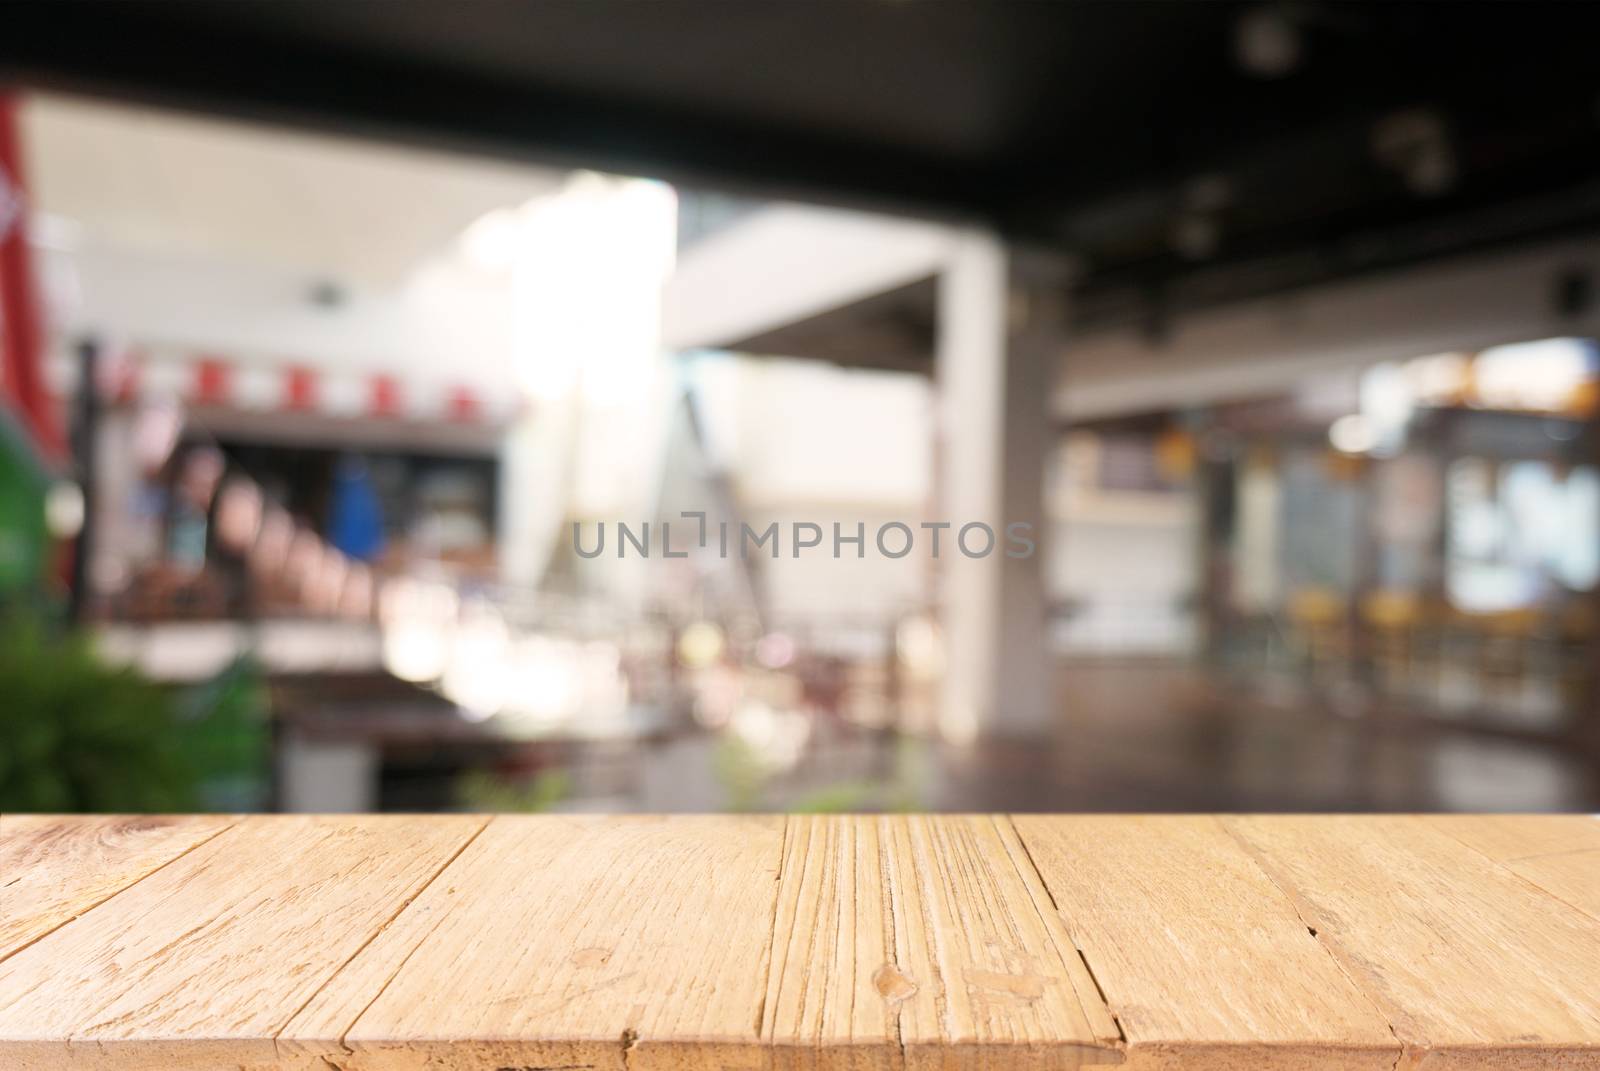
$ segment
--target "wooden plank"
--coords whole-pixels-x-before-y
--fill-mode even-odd
[[[780,1068],[842,1067],[891,1068],[898,1059],[898,1019],[905,1001],[917,993],[916,972],[897,959],[892,899],[887,887],[889,836],[881,820],[843,818],[799,817],[789,819],[774,927],[774,941],[763,1009],[761,1038],[782,1048],[774,1063]]]
[[[484,819],[460,817],[248,818],[7,960],[0,969],[0,1066],[30,1070],[63,1067],[166,1069],[275,1066],[274,1034],[482,828]]]
[[[1302,922],[1294,907],[1214,817],[1205,816],[1015,816],[1014,824],[1126,1037],[1128,1067],[1232,1068],[1243,1067],[1393,1068],[1400,1049],[1384,1019]]]
[[[520,1068],[649,1071],[655,1067],[759,1068],[765,1059],[758,1038],[784,833],[782,817],[512,817],[500,817],[404,912],[297,1015],[279,1037],[281,1050],[353,1069]]]
[[[1429,817],[1429,823],[1479,851],[1527,881],[1600,921],[1600,818],[1584,815],[1538,816],[1515,815],[1454,815]]]
[[[1294,901],[1320,939],[1375,1000],[1406,1047],[1408,1060],[1427,1067],[1493,1068],[1600,1067],[1600,923],[1534,887],[1420,817],[1241,817],[1223,819]]]
[[[1600,818],[1587,815],[1432,815],[1423,817],[1425,822],[1448,833],[1493,859],[1502,862],[1575,852],[1600,850]]]
[[[792,818],[781,885],[763,1028],[778,1067],[827,1068],[1063,1067],[1120,1061],[1117,1031],[1006,819],[974,817]]]
[[[5,820],[8,834],[32,829],[32,850],[0,837],[2,920],[51,916],[53,926],[0,962],[0,1067],[8,1071],[423,1071],[1040,1071],[1108,1061],[1139,1068],[1600,1068],[1600,922],[1579,908],[1596,881],[1589,819],[1483,818],[946,817],[650,818],[462,817],[216,819],[217,835],[181,846],[181,822],[151,830],[166,854],[104,834],[118,819]],[[98,880],[101,903],[60,915],[47,889],[91,890]]]
[[[227,828],[233,820],[216,816],[61,816],[0,814],[0,962]]]

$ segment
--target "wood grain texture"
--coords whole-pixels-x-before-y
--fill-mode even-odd
[[[0,962],[227,828],[233,820],[214,816],[99,816],[82,817],[0,814]]]
[[[0,964],[0,1066],[17,1071],[65,1066],[167,1069],[272,1066],[278,1057],[273,1040],[279,1029],[413,897],[484,824],[481,818],[360,818],[248,818]]]
[[[1009,1067],[1070,1067],[1086,1063],[1120,1062],[1117,1030],[1006,819],[964,817],[792,818],[783,871],[763,1027],[779,1067],[824,1068],[958,1067],[997,1063]]]
[[[1311,933],[1290,902],[1213,816],[1015,817],[1014,822],[1060,912],[1127,1036],[1129,1067],[1262,1067],[1393,1068],[1400,1048],[1382,1016]]]
[[[1600,919],[1593,917],[1595,830],[1589,819],[1368,817],[473,817],[371,817],[171,820],[0,819],[0,933],[13,934],[14,952],[0,962],[0,1070],[28,1071],[1046,1071],[1101,1062],[1139,1069],[1600,1068]]]
[[[525,1068],[630,1071],[682,1067],[757,1068],[764,1061],[758,1033],[784,838],[784,818],[684,817],[668,818],[499,817],[408,909],[303,1010],[280,1036],[282,1049],[353,1069]]]
[[[1497,815],[1493,816],[1435,816],[1428,819],[1431,824],[1499,863],[1509,871],[1592,917],[1600,921],[1600,817],[1584,815],[1560,816]]]
[[[1523,880],[1420,817],[1239,817],[1222,819],[1291,898],[1320,940],[1372,997],[1406,1048],[1402,1066],[1480,1068],[1600,1067],[1600,923]]]

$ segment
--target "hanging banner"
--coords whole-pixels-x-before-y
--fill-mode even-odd
[[[44,343],[39,304],[27,238],[27,209],[17,117],[19,100],[15,94],[0,93],[0,394],[30,432],[37,447],[46,454],[58,456],[62,447],[57,421],[48,399],[43,374]]]

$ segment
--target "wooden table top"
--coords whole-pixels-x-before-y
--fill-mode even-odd
[[[0,815],[0,1067],[8,1071],[66,1068],[502,1071],[992,1071],[1122,1063],[1131,1068],[1600,1068],[1600,820],[1586,817],[914,816],[872,817],[51,817]]]

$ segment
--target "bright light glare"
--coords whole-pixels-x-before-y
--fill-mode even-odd
[[[1348,454],[1365,454],[1378,445],[1379,438],[1369,419],[1361,414],[1352,414],[1340,418],[1333,423],[1329,430],[1329,441],[1336,450]]]
[[[1444,353],[1409,360],[1404,367],[1416,400],[1431,405],[1448,405],[1457,403],[1468,389],[1471,375],[1471,357],[1461,353]]]
[[[1386,362],[1368,369],[1361,378],[1359,388],[1360,398],[1359,409],[1372,431],[1375,441],[1370,449],[1387,448],[1391,453],[1403,442],[1407,426],[1413,415],[1416,402],[1414,386],[1404,366],[1393,362]]]
[[[514,210],[502,208],[494,210],[473,222],[462,234],[460,242],[462,255],[474,268],[489,272],[502,272],[510,269],[516,260],[521,242],[521,220]]]
[[[432,682],[443,676],[451,662],[452,645],[458,601],[454,592],[443,583],[397,578],[383,584],[379,597],[379,608],[382,631],[382,656],[385,667],[398,678],[415,683]]]
[[[582,695],[575,645],[542,637],[530,637],[518,643],[512,655],[513,664],[510,669],[513,685],[506,703],[510,711],[521,715],[524,725],[556,726],[571,716]]]
[[[76,537],[82,529],[85,518],[85,500],[81,487],[70,481],[57,481],[48,488],[45,500],[45,521],[49,533],[57,539],[70,539]]]
[[[500,712],[509,699],[515,679],[512,670],[512,649],[510,636],[504,621],[492,607],[482,604],[466,609],[451,645],[449,663],[440,681],[440,691],[457,705],[463,717],[476,721],[486,719]]]
[[[687,626],[680,636],[677,649],[680,662],[691,668],[703,668],[717,661],[723,652],[725,644],[722,630],[714,623],[702,621]]]
[[[421,620],[384,626],[382,634],[382,658],[385,668],[398,679],[414,683],[425,683],[437,680],[445,671],[449,663],[449,640],[447,631],[438,624]]]
[[[534,200],[521,210],[520,244],[513,273],[517,357],[522,385],[533,399],[549,402],[565,399],[581,384],[585,398],[602,406],[628,402],[647,381],[646,371],[659,350],[660,290],[674,259],[676,200],[670,187],[654,182],[580,173],[555,195]]]
[[[1592,351],[1589,343],[1579,339],[1557,338],[1491,348],[1483,351],[1473,364],[1478,403],[1488,408],[1517,410],[1560,411],[1567,406],[1577,390],[1592,373]]]
[[[792,768],[802,756],[811,731],[811,720],[801,712],[781,712],[759,701],[751,700],[740,704],[734,711],[729,728],[755,755],[768,769],[785,770]]]

